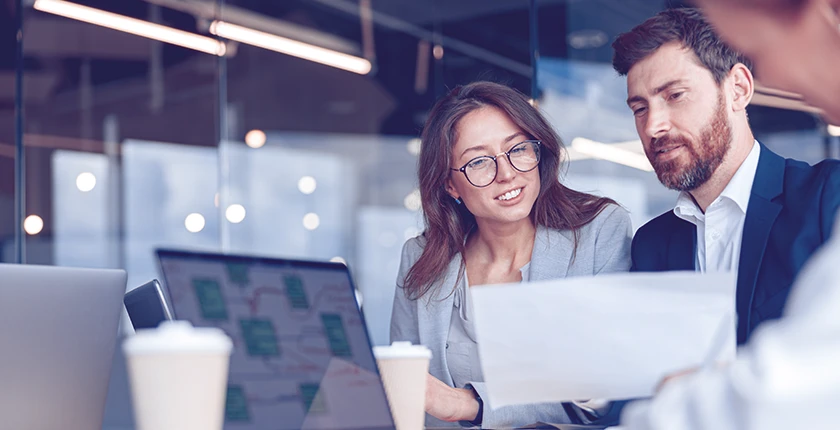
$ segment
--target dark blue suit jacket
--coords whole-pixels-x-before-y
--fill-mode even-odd
[[[737,279],[736,305],[738,316],[737,340],[739,344],[746,343],[752,332],[761,322],[780,317],[793,282],[805,262],[829,237],[840,203],[840,160],[825,160],[813,166],[795,160],[782,158],[761,144],[759,160],[745,219]],[[633,271],[695,270],[696,230],[694,225],[679,218],[670,211],[650,221],[637,231],[632,244]]]

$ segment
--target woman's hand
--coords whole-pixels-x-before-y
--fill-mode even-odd
[[[468,389],[453,388],[429,374],[427,377],[427,383],[425,401],[425,409],[427,413],[446,422],[465,421],[471,421],[475,419],[479,409],[479,405],[472,391]]]

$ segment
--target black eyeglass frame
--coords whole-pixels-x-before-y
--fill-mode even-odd
[[[485,155],[473,158],[467,162],[460,168],[451,168],[452,171],[460,171],[471,185],[478,188],[483,188],[492,184],[495,180],[498,174],[498,164],[497,157],[504,154],[506,156],[511,167],[520,172],[525,173],[533,170],[538,167],[541,160],[541,146],[542,142],[539,140],[530,139],[519,142],[508,151],[491,156],[489,155]],[[476,160],[483,158],[491,158],[495,164],[495,173],[493,179],[485,185],[479,186],[472,182],[466,172],[466,169],[468,165]],[[524,143],[531,143],[536,145],[537,163],[531,169],[524,170],[517,168],[510,158],[510,153]]]

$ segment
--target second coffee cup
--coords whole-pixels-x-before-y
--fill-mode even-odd
[[[431,351],[423,345],[413,345],[409,342],[395,342],[389,346],[374,346],[374,352],[397,430],[419,430],[423,428],[425,419],[425,397],[427,377],[431,355]]]

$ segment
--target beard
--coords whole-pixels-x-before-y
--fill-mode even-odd
[[[652,142],[647,153],[649,159],[661,183],[668,188],[679,191],[691,191],[706,183],[720,165],[728,151],[732,140],[731,127],[726,116],[726,107],[721,93],[718,99],[718,106],[712,117],[701,133],[698,141],[694,142],[680,136],[665,136]],[[680,145],[686,150],[689,160],[686,165],[679,157],[664,161],[657,161],[656,155],[659,149]]]

